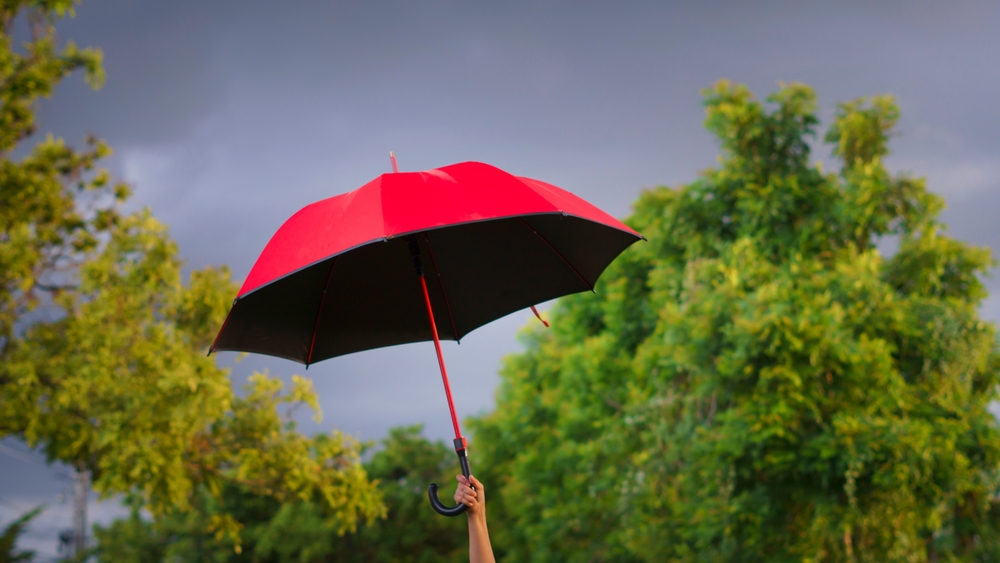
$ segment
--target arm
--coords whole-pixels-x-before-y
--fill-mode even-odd
[[[491,547],[486,520],[485,487],[473,475],[468,478],[460,475],[456,477],[459,483],[454,498],[457,503],[465,504],[468,508],[467,512],[469,528],[470,556],[470,563],[496,563]],[[471,489],[470,485],[476,487]]]

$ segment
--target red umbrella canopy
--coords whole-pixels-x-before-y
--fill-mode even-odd
[[[487,164],[467,162],[421,172],[384,174],[356,190],[308,205],[286,221],[273,236],[250,271],[212,350],[240,350],[283,357],[307,364],[360,350],[432,339],[425,304],[411,254],[421,254],[440,338],[457,340],[475,328],[510,313],[565,294],[592,289],[608,263],[642,236],[610,215],[565,190],[537,180],[512,175]]]

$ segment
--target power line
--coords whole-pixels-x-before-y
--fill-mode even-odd
[[[0,503],[6,504],[23,513],[29,512],[32,508],[27,508],[19,502],[9,499],[0,496]]]
[[[69,475],[53,466],[34,457],[25,452],[10,447],[4,444],[0,443],[0,453],[27,463],[47,468],[53,471],[54,474],[64,479],[70,479]]]
[[[37,465],[48,467],[48,465],[36,459],[25,453],[0,443],[0,453],[3,453],[18,460]]]

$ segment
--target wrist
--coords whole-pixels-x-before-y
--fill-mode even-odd
[[[474,525],[479,527],[486,528],[486,517],[485,512],[481,510],[476,512],[468,512],[468,519],[470,526]]]

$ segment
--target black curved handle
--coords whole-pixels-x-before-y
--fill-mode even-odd
[[[428,497],[434,510],[443,516],[452,517],[465,513],[468,507],[464,504],[459,504],[453,507],[447,507],[438,499],[438,486],[435,482],[428,486]],[[467,478],[471,476],[471,471],[468,460],[464,439],[456,439],[455,442],[457,455],[458,455],[463,475]]]
[[[428,497],[434,510],[443,516],[450,517],[457,516],[466,512],[468,507],[464,504],[459,504],[453,507],[446,507],[439,499],[437,494],[438,490],[438,486],[435,482],[428,486]]]

